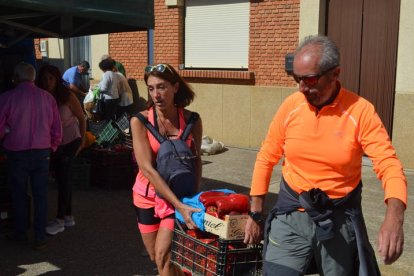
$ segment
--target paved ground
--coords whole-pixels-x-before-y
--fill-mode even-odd
[[[28,246],[18,246],[7,243],[4,239],[0,239],[0,275],[22,275],[26,276],[45,275],[123,275],[127,276],[138,275],[157,275],[154,264],[147,257],[142,254],[144,249],[136,225],[134,212],[132,206],[130,190],[105,191],[95,187],[85,190],[75,190],[73,195],[74,201],[74,212],[77,225],[72,228],[67,228],[64,232],[52,237],[53,244],[45,250],[36,251]],[[213,156],[203,156],[203,189],[207,190],[217,188],[226,188],[248,194],[253,166],[257,151],[247,149],[229,148],[228,151]],[[384,216],[385,209],[381,184],[376,178],[369,161],[364,161],[363,172],[364,191],[363,196],[363,206],[368,230],[373,246],[377,248],[376,235]],[[405,251],[402,257],[392,266],[380,266],[382,274],[387,276],[404,275],[414,275],[414,270],[412,266],[414,260],[413,256],[414,242],[413,238],[414,220],[414,213],[412,209],[408,209],[404,226],[405,232]],[[275,169],[266,206],[267,211],[276,200],[281,169],[279,164]],[[56,205],[56,187],[51,182],[49,195],[50,201],[50,220],[55,215]],[[406,171],[409,184],[414,182],[414,171]],[[409,188],[409,202],[412,202],[414,195],[413,189]]]

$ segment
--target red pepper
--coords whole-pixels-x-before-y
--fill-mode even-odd
[[[192,230],[188,229],[190,230],[186,230],[186,234],[197,239],[201,238],[203,234],[201,230],[197,229]]]
[[[230,215],[240,215],[240,212],[234,211],[233,211],[228,214]]]
[[[194,230],[186,230],[186,234],[188,235],[196,238],[196,234]]]
[[[223,195],[225,196],[214,196],[206,198],[204,203],[203,203],[205,207],[212,206],[217,206],[216,204],[218,200],[224,199],[227,198],[227,195]]]
[[[217,207],[215,206],[209,206],[206,208],[206,212],[217,212]]]
[[[118,152],[122,152],[122,145],[121,144],[117,144],[112,147],[113,150]]]
[[[216,202],[218,208],[218,212],[221,214],[227,214],[233,211],[244,212],[248,211],[250,207],[250,199],[248,196],[241,194],[230,194],[229,196]]]
[[[207,244],[212,242],[216,239],[206,238],[202,238],[204,239],[200,239],[198,240],[204,243],[208,243]]]
[[[206,213],[208,214],[215,217],[219,218],[219,213],[217,212],[217,208],[214,206],[209,206],[208,208],[207,206]]]
[[[214,273],[216,272],[217,260],[217,256],[212,254],[209,254],[207,257],[207,268],[208,270],[213,272]],[[207,275],[216,275],[209,272],[208,272]]]
[[[209,191],[202,193],[199,197],[200,202],[202,202],[204,204],[207,198],[211,197],[220,196],[225,196],[227,195],[223,192],[219,191]]]

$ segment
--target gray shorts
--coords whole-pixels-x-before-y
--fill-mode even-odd
[[[358,267],[355,268],[355,261],[358,257],[358,253],[354,228],[351,219],[346,215],[336,210],[333,215],[335,237],[329,240],[321,242],[316,239],[314,223],[305,212],[296,211],[290,214],[277,215],[271,222],[271,230],[269,234],[269,241],[266,253],[265,259],[272,271],[267,274],[272,276],[281,275],[285,276],[290,275],[304,275],[313,257],[314,256],[320,275],[358,275]]]

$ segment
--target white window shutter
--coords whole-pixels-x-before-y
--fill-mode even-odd
[[[186,0],[185,35],[185,68],[192,68],[248,69],[249,31],[249,18],[250,0]]]

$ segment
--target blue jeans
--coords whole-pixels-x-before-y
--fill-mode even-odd
[[[28,221],[27,192],[28,185],[30,182],[34,204],[34,234],[36,242],[45,240],[45,230],[47,217],[48,207],[47,191],[49,167],[51,149],[33,149],[24,151],[7,151],[8,177],[12,193],[13,203],[13,211],[15,219],[14,228],[15,235],[20,236],[27,236]]]

